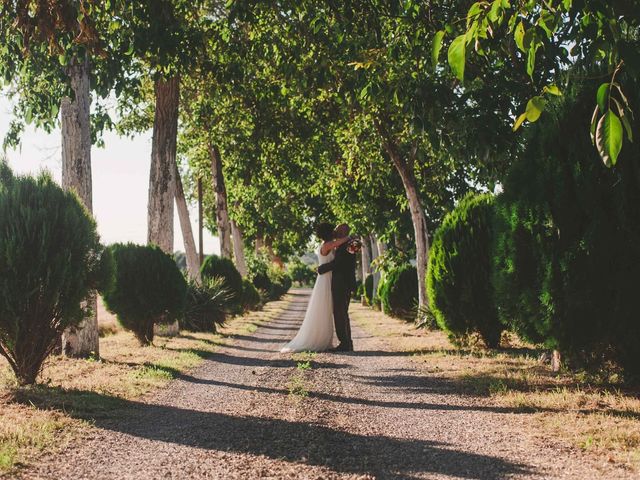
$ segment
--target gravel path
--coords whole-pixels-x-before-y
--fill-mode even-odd
[[[313,479],[338,478],[456,478],[479,479],[523,478],[632,478],[632,473],[600,462],[575,450],[554,446],[552,440],[545,445],[523,431],[528,424],[522,415],[484,404],[477,398],[461,395],[452,383],[418,373],[409,357],[389,351],[382,339],[369,336],[354,325],[355,354],[324,353],[313,356],[309,369],[299,368],[292,356],[278,353],[279,347],[292,337],[303,316],[309,292],[292,291],[290,307],[279,318],[223,348],[194,373],[178,378],[167,388],[141,402],[131,402],[109,418],[96,420],[96,426],[82,443],[44,460],[22,474],[22,478],[89,479],[211,478],[232,479],[270,478]]]

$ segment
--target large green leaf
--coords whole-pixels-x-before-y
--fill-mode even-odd
[[[432,47],[432,63],[434,70],[438,63],[440,53],[442,46],[442,41],[444,37],[445,33],[444,31],[438,31],[434,36]]]
[[[453,40],[448,50],[448,62],[455,76],[462,81],[464,78],[466,47],[466,35],[460,35]]]
[[[526,51],[524,44],[524,40],[525,30],[524,26],[522,22],[520,22],[516,27],[514,34],[514,39],[519,49],[524,52]]]
[[[596,147],[605,165],[608,167],[615,166],[618,156],[622,148],[623,136],[623,127],[621,122],[616,114],[610,110],[599,120],[596,132]]]
[[[540,96],[532,97],[527,104],[526,110],[525,112],[527,120],[532,123],[537,121],[546,107],[546,102],[544,98]]]
[[[597,94],[597,103],[599,107],[601,112],[603,113],[607,110],[608,106],[608,102],[610,89],[610,83],[602,83],[598,89]]]

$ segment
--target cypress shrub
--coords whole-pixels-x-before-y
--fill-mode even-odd
[[[615,167],[605,167],[591,142],[586,124],[593,108],[593,93],[598,85],[588,83],[565,93],[563,98],[550,107],[545,121],[532,125],[528,145],[520,160],[514,164],[504,184],[504,193],[499,201],[495,257],[495,282],[501,318],[525,338],[559,349],[570,364],[597,368],[613,360],[631,376],[640,374],[640,246],[640,144],[626,142]],[[640,90],[637,79],[621,78],[634,111],[640,108]],[[632,123],[634,138],[640,138],[638,122]]]
[[[173,259],[155,245],[145,246],[130,243],[110,245],[115,264],[115,283],[102,293],[105,304],[108,310],[117,315],[118,320],[125,329],[131,330],[142,345],[149,345],[153,339],[153,327],[155,323],[170,323],[181,318],[184,312],[187,289],[187,283]]]
[[[498,317],[491,281],[492,273],[493,211],[494,197],[487,194],[483,195],[469,194],[461,200],[454,210],[446,215],[441,226],[436,231],[430,253],[427,277],[427,287],[430,307],[440,328],[447,332],[456,341],[473,333],[479,333],[487,346],[493,348],[498,347],[503,327]]]
[[[73,193],[63,191],[47,174],[40,174],[37,178],[14,176],[8,167],[0,161],[0,352],[7,360],[21,385],[34,383],[44,361],[52,351],[65,328],[78,324],[85,315],[81,303],[96,286],[110,284],[112,272],[107,256],[101,261],[101,251],[94,221]]]
[[[230,312],[229,307],[229,302],[230,296],[223,279],[219,278],[204,279],[200,285],[193,281],[189,281],[186,298],[186,305],[184,315],[180,320],[180,328],[187,330],[205,332],[217,332],[217,326],[221,326],[225,323],[227,316]]]
[[[210,255],[205,259],[201,268],[201,275],[203,279],[211,279],[215,277],[222,278],[228,291],[230,297],[230,301],[235,305],[239,305],[242,294],[242,277],[231,260],[226,258],[215,255]]]
[[[267,297],[269,293],[272,289],[272,282],[267,273],[265,272],[256,272],[253,277],[252,283],[258,291],[263,292]]]
[[[382,306],[384,312],[393,316],[406,319],[415,319],[414,315],[418,298],[418,284],[416,268],[410,265],[403,265],[386,273],[379,286],[378,293]]]

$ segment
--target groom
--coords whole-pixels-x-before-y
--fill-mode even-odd
[[[331,286],[333,301],[333,313],[336,333],[340,344],[333,350],[340,352],[348,352],[353,351],[350,322],[348,311],[351,296],[351,292],[355,289],[356,285],[355,268],[356,270],[356,255],[349,252],[349,248],[350,242],[346,242],[336,249],[334,260],[318,267],[318,273],[322,274],[333,271]],[[350,227],[346,224],[341,224],[336,227],[334,234],[335,238],[342,238],[348,236],[350,232]]]

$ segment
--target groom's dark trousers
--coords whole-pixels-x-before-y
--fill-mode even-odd
[[[356,256],[347,251],[347,244],[345,243],[336,250],[334,260],[325,264],[319,266],[318,272],[322,274],[332,271],[332,281],[331,286],[333,301],[333,311],[336,334],[341,346],[352,348],[352,343],[350,321],[348,312],[351,295],[356,285],[355,271],[356,267]]]

